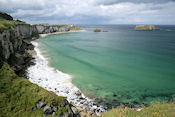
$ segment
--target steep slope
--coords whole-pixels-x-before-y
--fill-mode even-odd
[[[70,117],[77,116],[72,112],[71,108],[75,108],[70,105],[64,97],[62,97],[58,96],[52,92],[47,91],[44,89],[30,82],[26,79],[17,76],[9,66],[8,64],[0,62],[2,63],[2,65],[0,71],[0,117],[41,117],[44,115],[58,115],[67,116],[69,115]]]
[[[56,117],[61,116],[65,117],[69,116],[70,117],[79,116],[78,110],[63,97],[58,96],[54,93],[46,90],[32,83],[26,79],[18,76],[25,76],[25,69],[32,64],[33,64],[32,60],[32,56],[28,52],[29,50],[33,50],[34,48],[30,41],[38,38],[40,33],[50,33],[60,31],[70,31],[71,25],[58,26],[35,25],[31,25],[20,21],[12,20],[10,15],[4,13],[5,15],[0,15],[0,117],[40,117],[45,116],[43,117],[51,116]],[[10,20],[5,20],[8,18]]]

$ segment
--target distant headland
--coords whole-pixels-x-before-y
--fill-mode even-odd
[[[136,25],[135,30],[139,31],[143,31],[141,30],[146,31],[159,30],[160,30],[160,29],[153,25]]]

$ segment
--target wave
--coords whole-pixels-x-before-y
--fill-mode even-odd
[[[85,109],[93,111],[98,115],[100,115],[100,112],[104,112],[106,110],[101,106],[94,105],[94,99],[91,99],[85,96],[76,86],[72,84],[71,80],[72,76],[68,74],[66,74],[60,71],[49,66],[48,63],[47,59],[43,56],[41,51],[39,49],[39,44],[35,41],[32,42],[32,43],[35,47],[34,49],[36,53],[35,56],[35,65],[32,66],[27,69],[28,74],[27,75],[30,81],[46,89],[47,90],[55,92],[57,95],[66,97],[69,102],[74,104],[75,106],[79,107],[84,110]]]
[[[175,30],[169,29],[164,30],[170,32],[171,31],[175,31]]]

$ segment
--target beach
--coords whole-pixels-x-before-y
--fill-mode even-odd
[[[102,106],[98,106],[94,104],[94,99],[91,99],[87,97],[74,85],[71,83],[72,76],[68,74],[66,74],[60,71],[49,66],[48,59],[42,55],[42,52],[39,47],[39,42],[38,44],[37,40],[32,42],[35,48],[34,47],[35,54],[32,55],[35,57],[34,61],[35,65],[31,66],[27,69],[27,73],[28,78],[31,82],[36,84],[44,88],[49,91],[53,91],[55,93],[59,96],[61,96],[66,97],[68,101],[77,107],[78,109],[84,111],[82,110],[90,111],[97,115],[100,115],[100,113],[105,111],[105,110]],[[43,34],[41,35],[40,36],[40,40],[41,39],[46,36],[50,35],[52,34]],[[63,32],[59,32],[57,33],[53,33],[56,34],[60,34]],[[69,31],[72,32],[76,32],[74,31]]]

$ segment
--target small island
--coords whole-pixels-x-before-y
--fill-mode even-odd
[[[101,29],[94,29],[94,32],[101,32]]]
[[[157,28],[153,25],[136,25],[135,30],[140,31],[150,31],[155,30],[159,30],[161,29]]]

